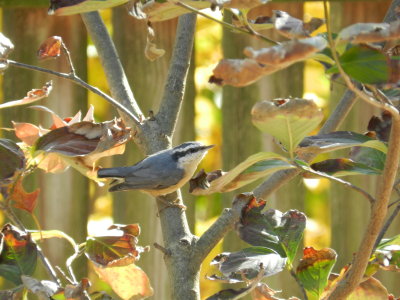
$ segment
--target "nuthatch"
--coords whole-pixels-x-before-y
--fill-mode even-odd
[[[135,189],[148,193],[154,196],[166,195],[175,191],[184,185],[193,175],[198,165],[210,148],[214,147],[214,145],[206,146],[198,142],[186,142],[174,148],[160,151],[149,156],[132,166],[127,167],[103,168],[98,171],[98,178],[104,178],[111,177],[116,179],[109,190],[110,192],[117,191],[121,191]]]

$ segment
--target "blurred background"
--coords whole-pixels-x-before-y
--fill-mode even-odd
[[[250,155],[260,151],[282,152],[270,137],[262,134],[251,124],[250,111],[255,102],[282,97],[301,97],[314,99],[328,117],[345,90],[340,80],[332,84],[325,75],[322,65],[311,61],[298,64],[269,76],[246,88],[221,87],[207,83],[213,68],[221,58],[244,58],[243,49],[248,45],[258,49],[269,46],[251,37],[225,30],[221,25],[199,16],[192,62],[188,78],[185,98],[174,140],[174,145],[191,139],[217,145],[207,156],[200,167],[208,171],[218,169],[229,170]],[[43,229],[59,229],[72,236],[77,243],[84,242],[87,235],[98,235],[113,223],[139,223],[142,229],[139,243],[144,246],[163,242],[154,199],[138,192],[130,192],[111,194],[73,170],[60,174],[46,174],[39,169],[24,182],[28,191],[40,186],[41,192],[36,214]],[[316,248],[331,247],[337,251],[338,259],[335,268],[337,272],[350,261],[360,242],[369,214],[369,205],[363,198],[353,191],[323,179],[305,179],[298,177],[267,199],[267,207],[285,211],[296,208],[309,216],[303,245]],[[71,53],[78,76],[109,93],[105,77],[95,49],[88,37],[80,16],[58,17],[47,15],[47,1],[28,0],[20,1],[0,1],[1,31],[16,45],[10,59],[67,73],[68,67],[64,58],[42,62],[37,59],[36,52],[41,43],[49,36],[57,35],[61,37]],[[145,21],[139,21],[128,15],[124,6],[101,11],[117,48],[136,99],[146,115],[151,110],[157,112],[171,55],[177,19],[153,24],[157,46],[166,50],[166,55],[154,62],[147,61],[144,54],[147,30]],[[1,101],[20,99],[31,89],[40,87],[52,78],[54,87],[50,96],[39,103],[50,108],[64,118],[72,116],[80,109],[84,115],[90,104],[94,104],[96,122],[115,118],[118,112],[101,98],[70,82],[30,71],[10,67],[1,77]],[[194,233],[199,235],[211,225],[225,207],[230,207],[234,193],[220,194],[204,197],[192,197],[184,186],[183,190],[189,223]],[[359,22],[381,22],[390,3],[385,1],[370,1],[330,2],[330,8],[334,30]],[[151,299],[169,299],[168,278],[161,253],[153,247],[150,252],[143,254],[139,264],[150,277],[155,294]],[[322,2],[292,2],[268,3],[250,11],[250,17],[270,16],[272,9],[283,10],[295,17],[306,20],[312,17],[323,17]],[[201,275],[202,298],[206,298],[221,289],[221,284],[205,280],[203,276],[213,274],[218,271],[208,265],[211,260],[219,252],[239,250],[247,246],[232,231],[212,252],[203,265]],[[30,122],[48,128],[52,123],[49,115],[26,107],[2,110],[0,114],[0,127],[11,128],[11,121]],[[355,106],[341,129],[364,132],[371,116],[377,112],[360,101]],[[274,289],[283,291],[278,297],[301,296],[300,291],[288,272],[282,272],[265,280]],[[66,258],[73,252],[63,240],[45,241],[44,251],[54,265],[64,267]],[[131,142],[124,154],[101,160],[102,167],[130,165],[144,157]],[[74,264],[77,278],[89,276],[95,289],[110,290],[89,268],[84,257]],[[400,295],[400,275],[395,273],[377,275],[391,293]],[[374,194],[376,177],[345,178]],[[36,228],[30,216],[20,211],[20,216],[28,228]],[[392,224],[387,236],[395,235],[400,223],[399,219]],[[14,133],[2,130],[0,136],[15,139]],[[266,35],[276,40],[282,39],[271,31],[264,31]],[[221,18],[221,13],[208,11],[216,18]],[[241,191],[250,191],[255,185],[245,186]],[[2,282],[3,289],[8,286],[8,282]],[[223,18],[230,20],[227,13]]]

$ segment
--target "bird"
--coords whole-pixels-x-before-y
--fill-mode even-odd
[[[110,192],[132,190],[139,190],[156,197],[169,194],[177,190],[190,180],[200,162],[204,157],[209,149],[215,145],[205,145],[199,142],[193,141],[189,141],[170,149],[162,150],[151,155],[131,166],[124,167],[104,168],[99,169],[97,175],[100,178],[114,178],[115,180],[111,183]]]

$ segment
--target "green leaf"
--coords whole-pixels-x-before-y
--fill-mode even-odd
[[[78,14],[86,12],[95,11],[101,9],[109,8],[127,3],[130,0],[77,0],[73,1],[67,0],[52,0],[48,13],[51,15],[63,16],[67,15]]]
[[[11,140],[5,139],[0,139],[0,182],[12,178],[16,172],[24,170],[25,165],[25,157],[23,152],[17,144]]]
[[[270,134],[280,141],[292,156],[294,150],[304,137],[317,127],[323,118],[323,113],[312,100],[302,99],[295,99],[276,99],[272,101],[264,101],[256,103],[252,109],[252,120],[255,126],[262,131]]]
[[[352,78],[362,83],[373,84],[384,83],[388,82],[390,75],[390,69],[387,57],[379,51],[366,46],[353,46],[342,54],[339,59],[341,65],[344,71]],[[334,66],[326,71],[329,74],[338,73],[338,66]],[[391,57],[391,59],[398,60],[398,57]]]
[[[329,276],[332,269],[336,261],[337,254],[334,250],[329,248],[325,248],[320,250],[316,250],[312,247],[308,247],[303,250],[303,258],[301,259],[296,271],[297,277],[301,282],[306,291],[319,298],[322,293],[327,285]]]
[[[211,263],[213,265],[218,265],[220,271],[229,279],[234,279],[243,280],[244,277],[248,281],[258,276],[260,272],[263,272],[263,277],[271,276],[280,272],[285,268],[287,258],[281,256],[272,250],[264,247],[249,247],[237,252],[230,253],[226,252],[222,253],[215,257]]]
[[[214,177],[212,181],[207,182],[207,174],[203,173],[199,175],[204,177],[200,178],[197,176],[190,181],[191,187],[190,192],[195,195],[205,195],[218,192],[228,192],[239,188],[256,180],[264,177],[278,170],[294,168],[294,166],[284,157],[278,154],[270,152],[259,152],[249,157],[244,161],[228,172],[223,174],[221,173],[218,178],[215,179]]]
[[[359,163],[367,166],[373,169],[381,171],[384,169],[384,166],[386,158],[386,154],[378,150],[372,148],[364,147],[352,147],[350,155],[350,159],[357,163]]]
[[[22,284],[21,275],[32,275],[36,267],[37,261],[37,250],[36,246],[32,241],[29,235],[20,231],[15,227],[9,224],[6,224],[1,231],[1,242],[0,265],[0,275],[10,281],[17,285]]]
[[[382,249],[388,246],[395,245],[400,245],[400,235],[397,235],[393,237],[388,239],[382,239],[378,246],[377,245],[377,249]]]
[[[333,132],[327,134],[323,134],[312,136],[307,137],[300,143],[298,148],[296,149],[296,153],[300,154],[305,153],[316,153],[314,154],[329,152],[337,150],[342,149],[358,146],[367,147],[375,149],[385,153],[387,152],[387,146],[382,142],[371,138],[365,135],[353,132],[347,131],[339,131]]]
[[[317,172],[321,172],[338,177],[340,176],[357,175],[377,175],[381,174],[383,169],[377,169],[361,163],[355,162],[353,160],[345,158],[338,158],[336,159],[330,159],[322,161],[317,163],[311,164],[311,168]]]
[[[292,263],[303,235],[306,223],[306,216],[302,213],[296,210],[290,210],[284,213],[277,210],[272,209],[262,212],[265,206],[265,202],[258,204],[250,204],[247,209],[243,212],[239,223],[237,223],[235,227],[241,239],[254,246],[261,246],[272,250],[284,257],[288,257],[288,264]]]

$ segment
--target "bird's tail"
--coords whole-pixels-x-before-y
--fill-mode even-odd
[[[129,172],[129,168],[127,167],[116,167],[114,168],[105,168],[99,169],[97,174],[98,178],[106,178],[110,177],[117,178],[125,178],[128,172]]]

